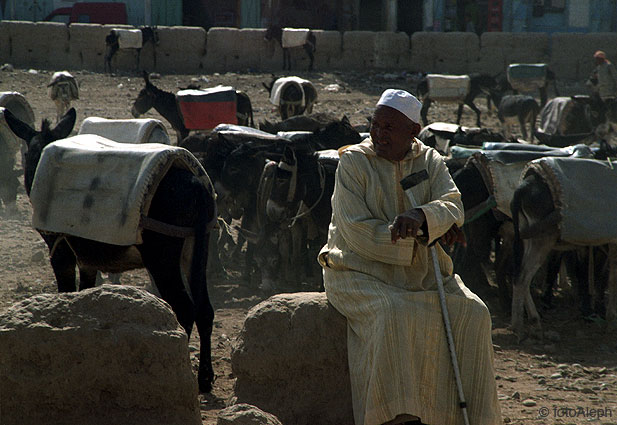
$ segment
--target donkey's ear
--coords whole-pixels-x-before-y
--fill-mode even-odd
[[[350,124],[349,118],[345,115],[344,114],[341,120],[341,124],[342,123]]]
[[[31,140],[37,133],[32,127],[18,118],[12,113],[8,109],[4,109],[4,118],[12,132],[18,137],[24,140],[28,146]]]
[[[75,124],[76,118],[76,112],[74,108],[70,108],[51,131],[54,140],[64,139],[69,136]]]

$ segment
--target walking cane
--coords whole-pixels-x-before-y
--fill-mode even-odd
[[[459,399],[459,407],[461,408],[465,425],[470,425],[467,411],[467,407],[464,395],[461,377],[457,359],[456,350],[453,339],[449,315],[447,307],[443,281],[438,261],[435,245],[439,239],[435,239],[430,248],[438,290],[443,321],[446,330],[447,342],[454,372]],[[428,178],[428,174],[425,169],[420,172],[414,173],[402,179],[400,183],[403,189],[408,196],[413,206],[418,206],[412,193],[409,189]]]
[[[454,372],[459,399],[459,405],[462,410],[465,425],[469,425],[469,422],[466,405],[457,358],[456,351],[452,335],[451,326],[448,313],[442,277],[438,261],[436,249],[434,243],[430,247],[430,249],[437,283],[442,315],[446,331],[447,341]]]

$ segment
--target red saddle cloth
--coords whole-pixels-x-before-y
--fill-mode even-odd
[[[232,87],[224,86],[201,90],[180,90],[176,94],[185,127],[190,130],[210,130],[222,123],[231,124],[237,124],[236,106],[236,90]]]

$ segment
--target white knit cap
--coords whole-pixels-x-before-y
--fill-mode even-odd
[[[382,94],[376,106],[384,105],[397,110],[402,113],[415,123],[420,123],[421,118],[420,113],[422,107],[422,103],[417,98],[406,91],[398,89],[386,89]]]

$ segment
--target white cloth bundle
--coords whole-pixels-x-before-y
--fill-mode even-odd
[[[96,135],[79,135],[54,142],[45,147],[36,171],[30,196],[33,212],[33,226],[40,230],[81,237],[101,242],[125,246],[141,243],[141,217],[148,214],[150,203],[162,179],[172,166],[187,169],[203,181],[210,193],[214,193],[211,182],[198,160],[187,149],[171,146],[151,143],[138,145],[114,142]]]
[[[142,48],[142,31],[138,29],[114,29],[113,31],[117,34],[118,40],[119,48],[123,49],[130,48]]]
[[[308,36],[310,32],[310,29],[302,28],[284,28],[282,35],[282,47],[285,48],[299,47],[304,45],[307,41]]]
[[[427,78],[429,93],[429,97],[433,100],[450,101],[457,101],[462,102],[469,92],[470,90],[470,77],[467,75],[453,76],[455,75],[427,74],[426,78]]]
[[[88,117],[81,124],[78,134],[94,134],[121,143],[132,143],[136,144],[147,143],[159,143],[169,145],[171,144],[166,128],[160,120],[154,119],[108,119],[97,117]]]
[[[304,90],[302,85],[307,83],[312,84],[310,81],[296,76],[291,76],[289,77],[283,77],[276,80],[273,85],[270,95],[270,103],[279,106],[280,104],[280,97],[282,92],[284,88],[287,84],[296,84],[298,88],[302,94],[302,105],[305,101]]]

